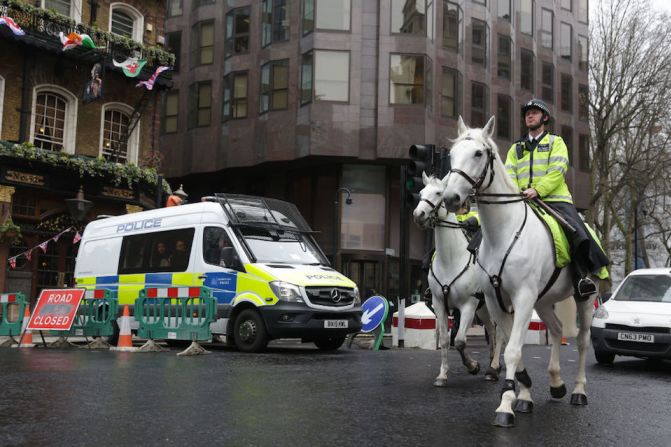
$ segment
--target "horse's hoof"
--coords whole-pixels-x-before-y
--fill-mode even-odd
[[[446,387],[448,386],[448,382],[447,379],[435,379],[433,386],[438,387]]]
[[[480,364],[477,362],[476,362],[474,367],[468,371],[472,375],[477,375],[480,371]]]
[[[495,382],[499,380],[499,376],[498,371],[497,371],[491,367],[489,367],[486,372],[485,375],[485,380],[488,381]]]
[[[556,387],[551,387],[550,390],[552,398],[559,399],[563,398],[566,395],[567,391],[565,384],[560,385],[562,386]]]
[[[507,428],[514,427],[514,420],[515,418],[513,413],[500,412],[496,412],[496,415],[492,425],[499,427]]]
[[[522,400],[517,400],[515,404],[513,409],[515,412],[524,413],[531,413],[533,410],[533,403],[532,401]]]
[[[580,406],[584,406],[588,404],[587,398],[588,397],[584,394],[575,393],[571,395],[570,404],[573,405]]]

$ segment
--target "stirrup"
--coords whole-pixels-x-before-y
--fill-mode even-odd
[[[578,283],[578,293],[580,297],[586,299],[598,292],[597,288],[594,282],[589,278],[586,277],[581,279]]]

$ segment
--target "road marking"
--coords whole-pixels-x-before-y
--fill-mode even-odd
[[[572,359],[568,359],[568,362],[574,362],[577,360]]]
[[[541,359],[541,357],[535,356],[534,355],[533,359]]]

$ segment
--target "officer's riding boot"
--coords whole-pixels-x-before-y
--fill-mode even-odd
[[[573,279],[576,299],[582,301],[587,300],[598,292],[596,284],[587,276],[587,270],[577,262],[574,260],[574,270]]]

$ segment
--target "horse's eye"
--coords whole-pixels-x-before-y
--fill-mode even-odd
[[[475,153],[475,157],[481,157],[483,155],[483,151],[481,150],[477,150]]]

